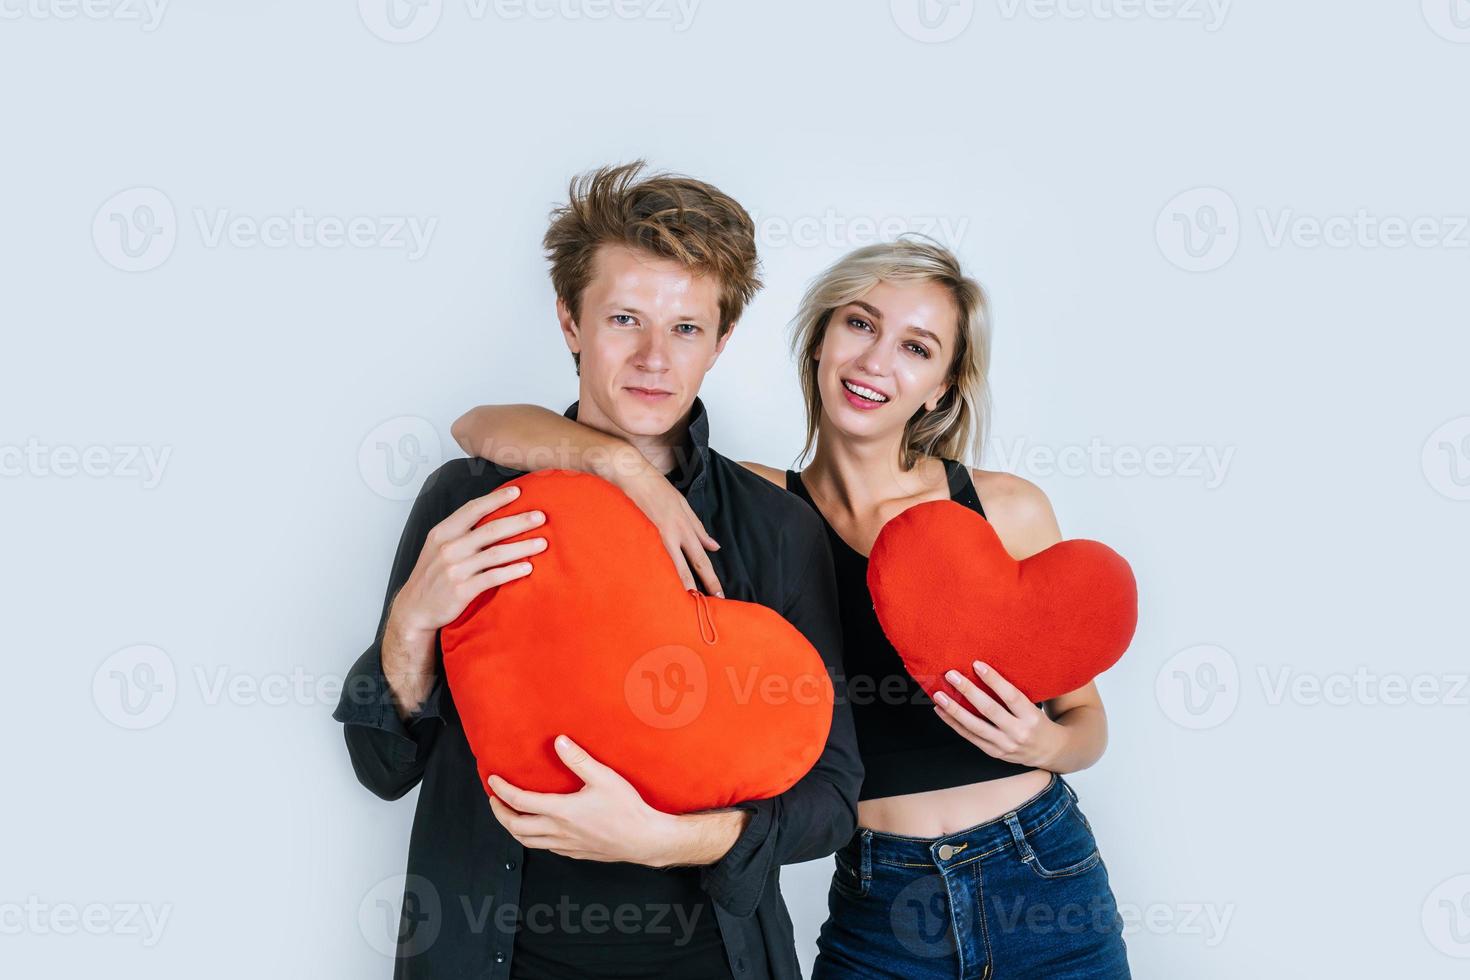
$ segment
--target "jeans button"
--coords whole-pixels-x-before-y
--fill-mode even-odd
[[[938,855],[941,860],[949,860],[958,851],[955,847],[949,844],[942,844],[938,850]]]

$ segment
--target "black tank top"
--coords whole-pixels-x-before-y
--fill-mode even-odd
[[[929,791],[980,782],[1031,771],[1032,767],[1001,761],[961,738],[934,713],[932,701],[907,672],[900,657],[881,630],[867,584],[867,557],[854,550],[839,536],[813,502],[797,470],[786,471],[787,489],[804,499],[823,519],[831,543],[843,633],[843,657],[857,739],[865,773],[859,799],[864,800]],[[967,467],[955,460],[944,459],[952,499],[985,517]]]

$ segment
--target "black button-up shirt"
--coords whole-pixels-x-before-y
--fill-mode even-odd
[[[358,781],[382,799],[395,800],[421,784],[410,840],[395,978],[510,978],[524,849],[495,819],[442,671],[442,650],[437,651],[438,676],[422,708],[405,722],[397,713],[381,664],[381,644],[392,599],[410,575],[430,529],[465,503],[524,473],[477,459],[455,459],[429,476],[415,501],[398,545],[376,638],[352,667],[333,718],[341,722]],[[781,613],[823,656],[837,695],[829,738],[813,769],[789,790],[771,798],[736,805],[752,816],[730,851],[715,864],[692,869],[713,907],[731,970],[735,978],[800,978],[792,926],[779,890],[779,866],[821,858],[846,842],[856,826],[856,804],[862,776],[841,664],[841,633],[830,546],[820,518],[805,502],[708,448],[708,415],[697,397],[690,413],[685,463],[674,471],[681,491],[721,548],[710,555],[727,597],[761,603]],[[690,760],[690,765],[710,765],[714,760]],[[576,403],[564,414],[576,418]]]

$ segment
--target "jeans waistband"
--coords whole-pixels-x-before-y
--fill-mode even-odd
[[[1075,790],[1054,772],[1047,786],[1033,797],[996,818],[942,837],[926,838],[892,834],[860,827],[844,847],[846,855],[866,879],[874,864],[902,867],[927,867],[945,870],[1002,852],[1013,846],[1025,851],[1024,839],[1059,817],[1077,799]]]

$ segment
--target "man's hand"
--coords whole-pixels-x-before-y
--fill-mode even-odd
[[[549,850],[560,855],[583,860],[631,862],[651,867],[715,863],[731,848],[750,817],[742,811],[720,811],[683,815],[668,814],[650,807],[621,775],[594,759],[565,735],[558,735],[553,744],[559,757],[584,783],[583,789],[567,794],[538,793],[516,787],[496,774],[489,775],[490,805],[497,820],[525,847]]]
[[[508,486],[467,502],[430,531],[410,576],[394,598],[382,643],[382,665],[401,717],[406,718],[419,708],[432,688],[435,675],[435,639],[438,630],[458,618],[471,601],[486,590],[531,573],[531,563],[524,559],[545,549],[546,539],[539,536],[507,544],[497,543],[544,523],[544,513],[533,511],[492,520],[476,528],[478,520],[518,499],[520,487]]]

